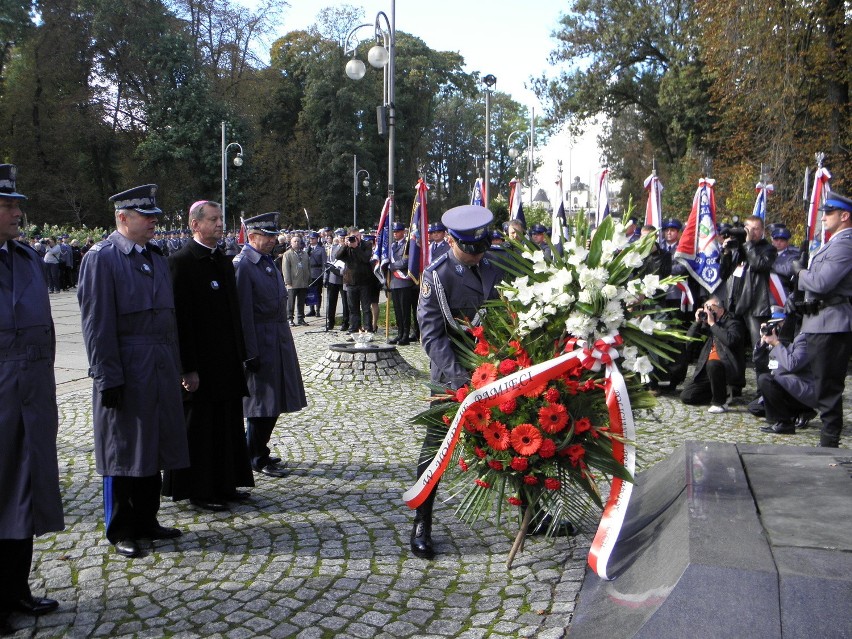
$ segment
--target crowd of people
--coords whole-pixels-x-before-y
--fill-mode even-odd
[[[3,418],[0,444],[0,631],[7,631],[10,611],[40,614],[56,609],[57,601],[32,596],[28,584],[34,536],[64,527],[56,457],[57,416],[53,367],[56,346],[48,295],[76,285],[91,379],[96,470],[103,478],[105,535],[118,554],[132,558],[142,553],[139,540],[177,538],[182,531],[161,524],[157,516],[162,495],[212,512],[249,499],[255,472],[274,478],[287,476],[288,468],[268,447],[278,416],[299,411],[307,405],[291,328],[305,324],[307,317],[324,317],[326,331],[337,327],[338,301],[342,302],[341,329],[349,333],[378,330],[378,301],[383,288],[394,305],[396,334],[388,341],[404,346],[419,340],[429,358],[432,381],[445,388],[459,388],[470,380],[454,353],[451,335],[459,320],[472,320],[504,276],[497,256],[506,240],[531,242],[553,260],[547,227],[512,221],[495,231],[490,210],[470,205],[451,209],[427,229],[431,260],[417,279],[409,273],[407,227],[394,224],[387,269],[377,269],[373,234],[354,228],[280,232],[277,212],[246,219],[244,243],[224,231],[221,206],[203,199],[189,207],[189,232],[158,232],[157,186],[143,185],[112,196],[116,230],[100,240],[78,247],[61,237],[27,240],[20,235],[21,208],[14,165],[0,165],[0,366]],[[838,446],[843,425],[842,397],[852,340],[852,200],[831,191],[821,211],[829,240],[809,256],[791,247],[789,229],[752,216],[741,226],[720,227],[722,285],[708,294],[674,256],[683,227],[679,220],[667,219],[660,230],[631,220],[625,229],[631,241],[650,233],[660,235],[640,274],[685,276],[655,303],[692,336],[669,360],[660,359],[651,392],[678,393],[683,403],[709,405],[709,413],[725,413],[731,399],[742,395],[749,351],[760,393],[748,408],[768,421],[762,430],[781,435],[794,433],[818,415],[822,422],[820,446]],[[431,537],[434,490],[416,510],[411,535],[411,552],[418,557],[434,557]],[[421,471],[442,433],[428,432],[419,461]],[[785,309],[776,304],[779,285],[788,301]]]

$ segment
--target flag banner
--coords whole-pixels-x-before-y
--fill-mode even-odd
[[[482,178],[477,178],[474,185],[471,196],[470,204],[478,206],[484,206],[484,184]]]
[[[828,182],[832,177],[829,171],[823,167],[819,167],[815,173],[806,223],[807,225],[807,235],[808,245],[812,250],[816,246],[811,246],[817,238],[816,233],[819,217],[819,208],[824,204],[826,195],[831,190]],[[820,236],[819,240],[824,239]]]
[[[567,223],[564,205],[562,182],[561,177],[556,181],[558,192],[559,207],[553,210],[551,225],[551,239],[554,249],[559,255],[563,255],[563,244],[567,237]]]
[[[608,196],[608,169],[603,169],[601,173],[598,176],[598,189],[596,223],[599,227],[604,218],[610,215],[610,208]]]
[[[674,256],[705,289],[712,294],[721,283],[720,262],[720,250],[716,232],[716,211],[714,191],[715,180],[708,178],[701,178],[693,202],[691,212],[676,250]]]
[[[661,229],[662,222],[661,205],[661,195],[664,187],[654,172],[644,181],[644,187],[648,192],[648,198],[646,206],[645,225],[653,225],[657,230]]]
[[[247,240],[247,231],[243,217],[240,217],[240,229],[238,235],[237,241],[240,246],[246,244]]]
[[[784,307],[787,300],[787,295],[780,277],[777,273],[770,273],[769,280],[769,289],[774,305]]]
[[[389,213],[393,200],[390,198],[386,198],[380,218],[379,224],[377,228],[376,237],[372,259],[375,275],[380,282],[385,283],[385,271],[390,261],[390,249],[391,245],[389,227]]]
[[[766,204],[768,195],[774,192],[774,184],[766,184],[762,182],[758,182],[755,187],[755,190],[757,194],[756,201],[753,210],[752,215],[760,218],[765,221],[766,217]]]
[[[509,187],[509,202],[510,220],[519,220],[526,230],[526,221],[523,209],[522,198],[522,190],[520,182],[516,179],[511,179]]]
[[[408,277],[419,285],[421,272],[430,263],[430,244],[428,240],[428,221],[427,202],[428,186],[423,179],[419,179],[416,188],[416,192],[412,208],[411,223],[409,231],[408,260]]]

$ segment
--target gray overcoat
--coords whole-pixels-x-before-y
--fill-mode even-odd
[[[54,371],[55,336],[42,258],[30,246],[14,241],[7,244],[13,252],[11,272],[0,264],[0,282],[0,539],[22,539],[65,528],[59,486],[56,442],[58,425]]]
[[[94,245],[85,255],[81,264],[77,294],[81,309],[83,335],[90,365],[89,374],[93,379],[93,413],[96,471],[107,476],[152,476],[160,470],[183,468],[189,465],[186,428],[182,405],[174,301],[168,263],[150,243],[146,246],[151,253],[151,263],[137,251],[133,242],[114,231],[108,238]],[[101,390],[123,385],[123,405],[121,409],[104,408],[101,403]]]
[[[288,321],[287,308],[288,293],[281,274],[272,260],[246,244],[234,260],[247,360],[258,359],[259,369],[255,372],[247,371],[249,396],[243,399],[243,409],[245,417],[276,417],[280,414],[299,411],[307,405],[297,354]]]

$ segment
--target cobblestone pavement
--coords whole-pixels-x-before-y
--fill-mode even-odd
[[[452,504],[437,505],[434,536],[439,556],[432,562],[416,559],[407,552],[411,515],[399,497],[412,481],[421,435],[406,419],[425,406],[427,360],[418,344],[398,349],[418,373],[393,387],[323,381],[307,382],[309,409],[280,419],[271,443],[294,470],[284,479],[258,477],[250,501],[224,513],[210,513],[164,500],[160,513],[161,523],[183,529],[181,539],[149,543],[144,556],[130,561],[115,554],[103,536],[101,482],[93,467],[90,399],[75,296],[64,292],[52,298],[58,337],[57,374],[60,416],[59,463],[66,517],[66,531],[37,539],[32,582],[34,593],[60,599],[60,610],[37,619],[13,616],[18,637],[314,637],[522,637],[559,638],[567,635],[583,576],[590,537],[587,533],[571,539],[530,538],[509,572],[504,567],[514,530],[481,524],[471,528],[454,517]],[[687,408],[671,398],[661,397],[657,407],[638,416],[640,468],[656,463],[686,439],[814,445],[819,437],[814,429],[783,438],[758,432],[759,422],[745,412],[744,404],[723,415],[708,415],[703,408]],[[320,320],[296,331],[297,346],[304,372],[343,336],[321,331]],[[847,427],[845,446],[852,436]]]

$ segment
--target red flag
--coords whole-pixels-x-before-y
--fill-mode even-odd
[[[242,246],[246,243],[247,239],[247,233],[245,223],[243,218],[241,216],[240,220],[241,224],[237,240],[238,244]]]

